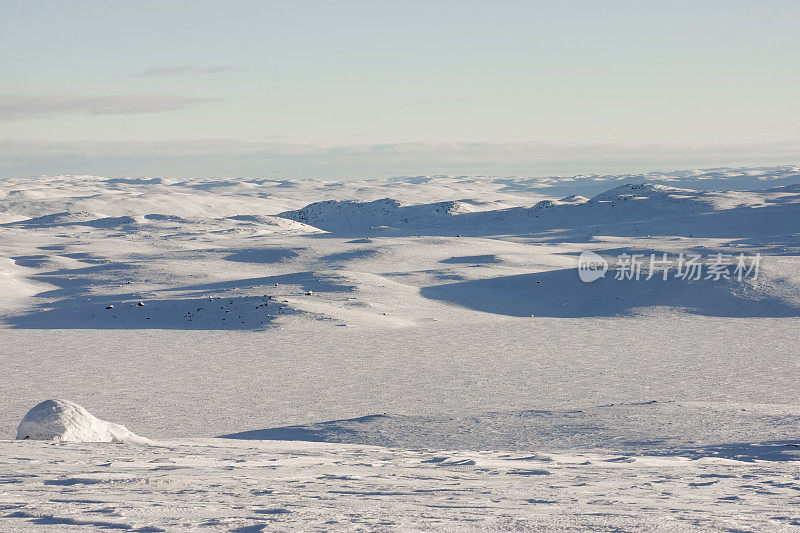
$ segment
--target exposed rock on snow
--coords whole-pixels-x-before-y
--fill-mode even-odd
[[[148,439],[136,435],[123,426],[98,419],[81,406],[67,400],[56,399],[41,402],[29,411],[18,426],[17,435],[17,440],[50,440],[70,442],[121,442],[141,444],[151,444]]]

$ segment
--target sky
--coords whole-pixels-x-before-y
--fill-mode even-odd
[[[0,0],[0,176],[83,174],[130,176],[228,176],[343,179],[428,174],[517,175],[534,176],[800,163],[800,3],[794,0],[654,1],[593,0],[259,1],[84,0],[80,1]]]

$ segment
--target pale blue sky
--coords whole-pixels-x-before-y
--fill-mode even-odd
[[[800,2],[794,1],[443,1],[79,1],[1,0],[0,17],[0,174],[81,173],[128,175],[226,175],[342,178],[424,173],[533,175],[800,162],[800,35]]]

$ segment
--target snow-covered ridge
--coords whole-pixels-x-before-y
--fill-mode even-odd
[[[796,186],[783,186],[760,191],[729,191],[725,192],[703,191],[675,187],[654,183],[632,184],[628,183],[611,189],[588,199],[579,195],[571,195],[559,200],[543,200],[530,207],[481,210],[472,208],[468,202],[442,202],[406,205],[389,198],[368,202],[360,202],[351,200],[314,202],[299,210],[283,212],[280,216],[305,223],[327,231],[356,231],[383,227],[435,232],[436,228],[445,227],[467,233],[500,234],[509,231],[539,230],[565,224],[577,225],[583,223],[601,224],[669,217],[679,218],[691,215],[709,214],[737,208],[774,207],[788,208],[793,212],[800,213],[800,192]]]
[[[450,217],[474,211],[474,203],[454,201],[438,202],[430,204],[403,205],[397,200],[387,198],[368,202],[359,202],[350,200],[338,201],[331,200],[313,203],[299,210],[281,213],[280,216],[327,230],[346,229],[357,227],[391,226],[396,227],[419,227],[437,219]]]
[[[189,230],[193,228],[227,227],[231,229],[245,226],[258,228],[265,231],[317,233],[321,230],[300,222],[272,215],[250,214],[234,215],[221,218],[213,217],[186,217],[175,214],[162,214],[158,213],[138,214],[109,217],[97,212],[75,211],[65,211],[30,218],[13,220],[0,225],[17,228],[50,228],[69,227],[107,229],[119,228],[131,232],[171,227]]]
[[[645,199],[665,201],[674,201],[697,200],[701,201],[708,194],[704,191],[699,191],[691,189],[674,187],[653,183],[629,183],[609,190],[592,198],[592,201],[598,202],[627,200],[634,199]]]
[[[354,200],[365,202],[393,197],[403,205],[452,201],[468,198],[494,202],[507,207],[528,207],[541,200],[554,200],[575,195],[590,197],[624,184],[652,183],[699,190],[755,190],[800,183],[800,166],[788,165],[778,167],[738,168],[653,172],[640,174],[557,176],[546,177],[432,176],[346,181],[264,179],[260,178],[196,178],[180,179],[158,178],[125,178],[85,176],[49,176],[0,178],[0,222],[66,212],[96,212],[112,217],[146,213],[165,213],[185,217],[217,217],[244,214],[273,214],[302,208],[312,202],[328,200]]]
[[[389,178],[389,182],[415,185],[448,182],[455,184],[463,184],[479,181],[501,184],[507,189],[528,190],[546,189],[561,190],[566,186],[583,186],[583,194],[610,188],[619,183],[659,183],[681,187],[715,190],[724,190],[741,188],[758,189],[770,183],[782,184],[788,180],[800,180],[800,165],[783,165],[771,167],[718,168],[663,171],[654,171],[641,173],[609,174],[586,173],[573,176],[552,176],[536,177],[514,176],[455,176],[441,175],[419,176],[401,176]],[[381,182],[376,179],[367,182]]]

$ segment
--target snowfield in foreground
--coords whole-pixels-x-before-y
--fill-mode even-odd
[[[181,440],[156,443],[131,434],[125,427],[99,420],[77,404],[64,400],[47,400],[31,409],[20,424],[16,443],[0,441],[1,480],[0,507],[9,528],[68,529],[114,529],[146,532],[185,529],[242,531],[335,529],[462,530],[511,529],[613,529],[684,530],[781,528],[800,525],[800,518],[785,509],[797,503],[798,480],[794,461],[800,453],[797,446],[783,443],[710,449],[692,458],[685,454],[649,455],[643,453],[606,455],[586,452],[560,453],[480,451],[476,449],[431,450],[422,445],[407,449],[297,441],[316,439],[289,434],[310,428],[289,428],[269,434],[234,434],[222,439]],[[336,429],[348,436],[347,422],[369,425],[376,417],[340,422]],[[542,419],[532,431],[546,435],[555,430]],[[403,432],[403,421],[393,421],[393,430]],[[479,423],[479,431],[495,430],[491,424]],[[501,426],[516,427],[506,420]],[[644,415],[658,417],[652,410]]]
[[[28,530],[462,530],[466,529],[787,530],[800,526],[800,404],[797,400],[800,354],[800,168],[783,167],[560,178],[419,177],[343,182],[248,179],[141,179],[70,176],[0,179],[0,362],[3,366],[0,443],[0,531]],[[618,276],[622,257],[702,257],[706,269],[723,258],[760,257],[758,276],[684,277],[674,263],[660,276]],[[610,263],[605,277],[584,284],[577,269],[582,252],[593,252]]]
[[[408,450],[324,443],[208,439],[176,441],[148,447],[106,444],[50,444],[24,441],[0,442],[1,475],[0,526],[3,530],[71,531],[75,530],[184,531],[420,531],[551,530],[738,531],[792,530],[800,525],[798,469],[795,462],[777,461],[742,462],[715,458],[697,459],[581,453],[513,453],[467,450]]]

